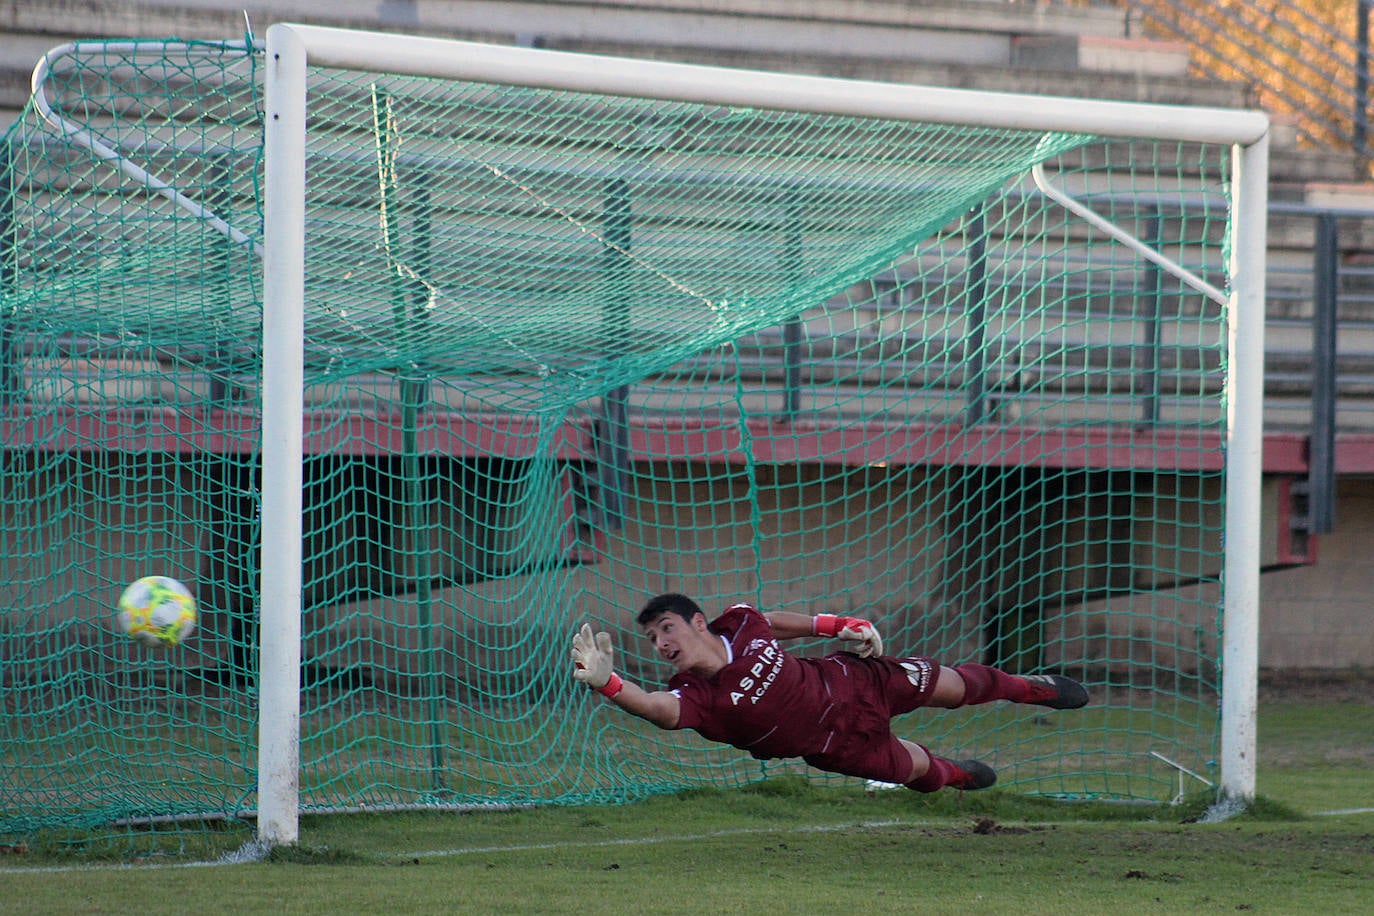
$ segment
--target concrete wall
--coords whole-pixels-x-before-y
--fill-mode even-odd
[[[984,656],[992,647],[977,623],[993,604],[1015,611],[1018,582],[1027,588],[1026,606],[1034,605],[1037,589],[1086,599],[1043,611],[1047,662],[1110,658],[1127,667],[1170,665],[1201,674],[1215,657],[1221,595],[1213,581],[1220,572],[1219,484],[1214,480],[1137,475],[1135,497],[1085,489],[1061,502],[1008,504],[995,511],[969,496],[976,471],[918,469],[893,479],[910,492],[905,517],[895,517],[901,503],[886,505],[867,528],[852,521],[838,541],[847,546],[817,557],[803,549],[834,518],[872,499],[872,490],[839,504],[824,501],[821,485],[765,490],[760,494],[766,544],[757,560],[741,515],[730,524],[690,530],[710,506],[748,504],[740,482],[720,493],[720,483],[677,484],[679,498],[701,500],[696,510],[659,520],[648,533],[638,521],[610,541],[606,561],[576,573],[591,605],[573,610],[626,626],[644,598],[661,590],[680,590],[704,597],[706,606],[743,598],[776,607],[817,612],[874,614],[908,651],[925,651],[962,659]],[[1262,498],[1263,551],[1260,590],[1261,669],[1369,667],[1374,656],[1374,560],[1374,477],[1341,479],[1335,532],[1318,538],[1315,565],[1278,569],[1276,550],[1285,523],[1277,481],[1267,479]],[[969,557],[982,555],[993,574],[982,578]],[[690,529],[689,543],[677,539]]]
[[[768,607],[814,613],[862,613],[880,620],[894,650],[929,653],[946,659],[1027,658],[1015,643],[998,647],[986,628],[990,611],[1043,620],[1044,663],[1110,667],[1137,683],[1167,665],[1189,675],[1211,676],[1221,609],[1218,483],[1138,476],[1139,496],[1084,492],[1040,507],[1009,504],[996,511],[967,495],[987,482],[978,473],[949,469],[909,469],[867,479],[850,497],[835,499],[835,482],[819,483],[816,468],[772,469],[756,493],[761,539],[751,538],[752,495],[744,478],[701,465],[643,469],[625,528],[608,536],[602,562],[566,571],[573,604],[547,608],[551,625],[564,631],[583,618],[633,628],[633,615],[647,597],[666,590],[694,594],[709,611],[743,599]],[[1369,598],[1374,592],[1374,568],[1367,545],[1374,542],[1374,479],[1342,479],[1336,531],[1319,540],[1319,563],[1261,575],[1261,669],[1367,667],[1374,654]],[[472,620],[502,618],[502,605],[530,582],[495,582],[440,596]],[[1277,487],[1269,480],[1263,493],[1264,563],[1272,565],[1282,517]],[[1037,589],[1068,597],[1049,607],[1036,606]],[[388,603],[388,612],[410,615],[403,600]],[[816,553],[823,530],[829,549]],[[1018,610],[1017,588],[1026,592]]]
[[[1194,586],[1198,577],[1215,579],[1220,568],[1218,479],[1031,469],[943,468],[861,469],[839,478],[814,467],[762,468],[758,489],[751,492],[744,477],[723,479],[719,468],[669,469],[639,477],[641,498],[623,532],[609,539],[604,562],[577,573],[589,605],[581,613],[627,627],[646,596],[669,589],[694,595],[710,610],[744,599],[771,609],[862,614],[880,623],[891,649],[959,661],[976,659],[1021,668],[1049,665],[1085,666],[1141,679],[1134,669],[1176,668],[1187,673],[1209,672],[1216,654],[1216,591]],[[757,512],[760,538],[751,539],[751,516]]]
[[[1317,565],[1265,573],[1261,580],[1261,667],[1269,668],[1374,668],[1374,478],[1345,477],[1338,484],[1335,532],[1319,538]]]
[[[1109,669],[1134,683],[1163,669],[1208,676],[1217,655],[1219,540],[1215,479],[1136,476],[1130,481],[1093,474],[945,468],[760,467],[754,485],[742,471],[715,463],[638,465],[625,526],[608,534],[600,563],[570,567],[543,566],[533,575],[468,581],[434,590],[432,609],[447,672],[463,682],[469,665],[491,672],[503,625],[531,610],[521,625],[547,626],[552,644],[584,618],[633,629],[633,614],[649,595],[671,590],[694,594],[709,611],[745,599],[771,609],[866,615],[880,622],[892,650],[927,654],[953,661],[983,659],[1016,667],[1041,664]],[[204,606],[201,635],[188,646],[186,662],[228,660],[231,614],[254,613],[223,596],[253,587],[211,580],[234,565],[206,566],[207,554],[224,548],[205,536],[215,517],[205,502],[204,468],[174,472],[156,456],[125,455],[57,461],[36,474],[5,474],[0,627],[45,633],[27,652],[53,658],[72,647],[128,650],[113,633],[113,605],[122,583],[151,571],[181,577],[195,588]],[[368,547],[385,524],[375,495],[362,494],[370,509],[339,493],[330,497],[334,510],[311,515],[318,532],[307,545],[310,612],[306,655],[330,665],[355,664],[391,671],[402,682],[421,671],[418,600],[405,579],[416,559],[401,535]],[[1366,667],[1374,649],[1367,596],[1373,593],[1374,479],[1343,479],[1337,531],[1320,542],[1321,565],[1266,573],[1261,583],[1262,668]],[[459,515],[491,516],[494,499],[474,500],[440,487],[433,570],[454,581],[454,568],[474,569],[474,527]],[[349,601],[349,590],[396,592],[388,597]],[[623,648],[630,671],[644,658],[642,646]],[[493,547],[489,556],[516,556],[521,548]],[[1272,506],[1265,512],[1267,530],[1279,523]],[[182,485],[195,478],[201,491],[193,496]],[[492,493],[508,508],[519,498]]]

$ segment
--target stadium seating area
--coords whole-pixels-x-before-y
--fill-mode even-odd
[[[875,0],[827,0],[786,16],[765,0],[614,0],[592,5],[549,0],[518,2],[420,3],[410,0],[342,0],[329,4],[298,0],[226,3],[221,0],[52,0],[0,0],[0,123],[9,124],[27,99],[32,65],[48,48],[84,37],[233,38],[284,21],[445,36],[555,49],[933,85],[1216,107],[1245,107],[1253,102],[1247,87],[1190,76],[1188,48],[1176,42],[1138,38],[1128,14],[1114,7],[1008,3],[992,0],[892,3]],[[1335,294],[1340,332],[1335,364],[1336,487],[1346,506],[1323,563],[1340,563],[1343,553],[1359,554],[1349,532],[1368,527],[1374,501],[1366,481],[1374,472],[1374,255],[1368,254],[1374,226],[1374,185],[1365,181],[1352,154],[1303,146],[1291,125],[1276,119],[1273,135],[1265,423],[1270,432],[1289,434],[1299,454],[1313,422],[1313,317],[1318,286],[1313,267],[1320,223],[1337,230]],[[757,343],[760,360],[776,359],[783,340],[763,335]],[[1311,595],[1312,584],[1289,578],[1275,594]],[[1277,457],[1267,469],[1305,482],[1304,466],[1280,467]],[[1266,663],[1277,666],[1301,663],[1285,656],[1277,645]],[[1330,595],[1332,609],[1352,606],[1352,596]],[[1319,659],[1324,653],[1309,640],[1305,655]],[[1105,354],[1102,368],[1116,371]],[[1005,406],[1015,410],[1013,391]]]

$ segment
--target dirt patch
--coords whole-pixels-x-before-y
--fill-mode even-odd
[[[972,832],[981,835],[1004,834],[1024,834],[1041,828],[1031,827],[1002,825],[992,818],[984,816],[980,816],[973,821]]]

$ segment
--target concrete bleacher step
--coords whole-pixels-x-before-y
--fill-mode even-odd
[[[204,407],[212,389],[209,375],[191,370],[172,371],[149,360],[70,359],[32,363],[25,372],[26,402],[37,406],[52,402],[115,407]],[[815,419],[830,414],[835,420],[859,418],[904,422],[940,422],[959,418],[970,402],[966,374],[956,360],[943,367],[931,363],[923,376],[887,377],[869,370],[831,379],[832,363],[817,377],[808,365],[800,395],[804,409]],[[993,367],[988,377],[987,406],[996,420],[1016,420],[1031,426],[1084,422],[1129,421],[1142,408],[1137,384],[1106,365],[1065,376]],[[642,411],[680,411],[684,404],[720,404],[724,408],[762,412],[777,411],[789,398],[782,367],[771,363],[749,367],[737,376],[683,364],[682,374],[653,377],[631,389],[632,405]],[[1310,354],[1272,354],[1265,385],[1265,424],[1268,429],[1299,429],[1311,424]],[[401,385],[395,377],[378,375],[306,386],[306,410],[392,412],[402,403]],[[501,382],[464,379],[437,379],[424,408],[444,412],[501,412]],[[1214,415],[1220,407],[1196,397],[1200,375],[1169,370],[1162,374],[1161,421],[1194,418],[1201,403]],[[1374,353],[1340,358],[1340,397],[1347,405],[1374,402]],[[1347,409],[1340,414],[1344,431],[1374,431],[1374,410]],[[512,407],[527,403],[528,393],[512,381],[506,396]],[[244,377],[241,393],[251,404],[257,380]],[[885,387],[900,381],[900,396]]]
[[[1304,202],[1317,207],[1346,208],[1364,210],[1374,210],[1374,182],[1362,181],[1337,182],[1332,181],[1314,181],[1304,185]],[[1371,246],[1358,242],[1356,246],[1367,248]]]
[[[1012,63],[1026,68],[1123,73],[1152,77],[1182,77],[1189,73],[1191,51],[1185,43],[1146,38],[1090,35],[1017,36],[1013,41]]]
[[[979,64],[884,57],[838,51],[824,57],[762,52],[742,55],[707,47],[672,46],[664,47],[642,47],[612,41],[562,41],[543,45],[551,49],[612,56],[632,56],[656,60],[884,82],[1074,98],[1091,98],[1148,103],[1230,108],[1244,107],[1248,93],[1239,85],[1180,76],[1143,79],[1131,72],[1093,71],[1090,78],[1084,72],[1055,69],[1030,69],[1009,64]]]
[[[218,38],[242,34],[245,11],[257,34],[280,21],[535,44],[545,41],[602,40],[613,37],[643,46],[678,44],[708,46],[750,53],[781,51],[826,55],[841,47],[878,56],[1010,64],[1015,41],[1036,36],[1082,37],[1090,40],[1127,37],[1128,13],[1116,9],[962,0],[925,0],[919,3],[896,3],[889,0],[814,0],[805,4],[780,4],[773,0],[606,0],[592,5],[551,0],[472,0],[462,3],[375,2],[371,0],[257,0],[247,3],[195,0],[0,0],[0,20],[11,32],[60,36],[120,36]]]
[[[0,131],[4,130],[18,120],[30,96],[29,72],[9,67],[0,67]]]
[[[908,83],[1063,96],[1088,96],[1158,103],[1238,107],[1247,101],[1242,87],[1185,77],[1179,67],[1148,63],[1150,54],[1177,57],[1177,46],[1128,37],[1124,13],[1106,9],[1074,9],[961,0],[898,5],[876,0],[831,0],[780,13],[773,4],[757,0],[722,5],[684,0],[623,0],[599,5],[594,14],[580,7],[539,0],[411,7],[346,0],[324,6],[303,0],[267,0],[247,10],[259,39],[272,21],[295,20],[342,27],[382,29],[716,65]],[[244,33],[243,10],[219,0],[91,0],[32,4],[19,0],[0,0],[0,111],[16,112],[27,96],[27,77],[39,55],[56,44],[89,35],[237,39]],[[1096,68],[1092,79],[1083,79],[1084,67]]]
[[[1131,37],[1123,12],[1103,7],[959,0],[899,4],[888,0],[828,0],[785,6],[770,0],[607,0],[594,6],[547,0],[429,3],[365,0],[262,0],[245,4],[258,39],[274,21],[296,21],[725,66],[975,89],[1231,108],[1251,106],[1254,97],[1241,85],[1189,77],[1183,45]],[[45,50],[69,40],[94,36],[238,39],[244,35],[244,4],[207,0],[0,0],[0,124],[8,124],[25,102],[32,65]],[[1274,118],[1271,155],[1271,199],[1325,206],[1374,208],[1374,186],[1357,181],[1358,165],[1350,154],[1301,146],[1290,119]],[[1270,218],[1271,265],[1311,274],[1312,219],[1278,215]],[[163,399],[167,391],[137,389],[137,382],[107,381],[92,389],[76,379],[99,376],[72,366],[72,382],[53,381],[45,397]],[[1310,290],[1297,283],[1292,290],[1270,283],[1284,298],[1271,297],[1270,315],[1298,321],[1311,313]],[[1342,225],[1343,252],[1367,251],[1374,243],[1374,222]],[[1374,321],[1374,296],[1366,305],[1343,305],[1342,317]],[[1281,344],[1275,363],[1279,376],[1300,377]],[[1359,377],[1359,357],[1346,356],[1341,369]],[[1107,298],[1093,304],[1105,314],[1121,308]],[[1351,396],[1366,397],[1357,384],[1347,390]],[[1285,406],[1278,418],[1299,412]]]
[[[357,0],[320,4],[311,0],[266,0],[247,8],[248,18],[259,38],[274,21],[296,21],[340,27],[404,32],[738,67],[1051,94],[1082,95],[1080,70],[1100,75],[1102,97],[1168,102],[1196,98],[1195,104],[1244,104],[1235,88],[1186,77],[1186,58],[1177,44],[1128,36],[1128,14],[1116,9],[960,0],[930,0],[917,4],[861,0],[829,0],[786,9],[765,0],[741,0],[728,4],[688,0],[623,0],[586,6],[539,0],[453,4],[379,4]],[[93,0],[32,3],[27,0],[0,0],[0,30],[11,36],[0,45],[0,65],[29,68],[46,47],[83,36],[236,39],[244,35],[244,8],[221,0]]]
[[[746,0],[726,5],[688,0],[620,0],[590,8],[540,0],[454,4],[379,4],[349,0],[324,5],[308,0],[266,0],[247,9],[258,37],[275,21],[300,21],[340,27],[380,29],[714,65],[975,89],[1237,108],[1248,103],[1247,90],[1237,85],[1188,77],[1180,45],[1128,36],[1127,16],[1121,10],[960,0],[903,5],[869,0],[830,0],[783,11],[765,0]],[[0,65],[27,73],[46,47],[87,35],[237,39],[244,34],[243,8],[217,0],[90,0],[33,4],[23,0],[0,0]]]

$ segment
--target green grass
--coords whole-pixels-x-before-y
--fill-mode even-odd
[[[1369,776],[1374,767],[1374,703],[1348,701],[1316,704],[1291,702],[1266,703],[1260,707],[1258,740],[1260,756],[1256,790],[1265,796],[1280,799],[1302,812],[1310,813],[1357,808],[1374,808],[1374,779]],[[1374,829],[1374,814],[1365,816]]]
[[[1197,812],[1107,805],[1066,805],[997,794],[924,797],[901,791],[868,797],[857,791],[815,788],[788,777],[754,788],[697,792],[618,807],[533,809],[498,814],[331,817],[304,823],[305,845],[274,853],[267,862],[214,868],[138,867],[4,875],[5,887],[33,913],[218,912],[612,912],[677,913],[686,910],[812,912],[934,912],[1099,913],[1115,910],[1178,913],[1225,911],[1365,913],[1373,890],[1370,817],[1306,819],[1269,802],[1257,813],[1219,824],[1184,823]]]
[[[78,855],[38,852],[0,856],[0,910],[46,913],[200,912],[361,913],[723,912],[1018,913],[1368,912],[1374,892],[1374,813],[1319,815],[1321,811],[1374,806],[1369,769],[1374,757],[1374,704],[1264,704],[1260,719],[1260,801],[1248,814],[1219,823],[1199,823],[1208,799],[1194,798],[1179,806],[1059,802],[1002,792],[918,794],[814,786],[793,776],[746,788],[696,791],[619,806],[538,808],[501,812],[318,817],[304,819],[300,846],[273,851],[267,861],[194,868],[175,856],[98,865]]]

